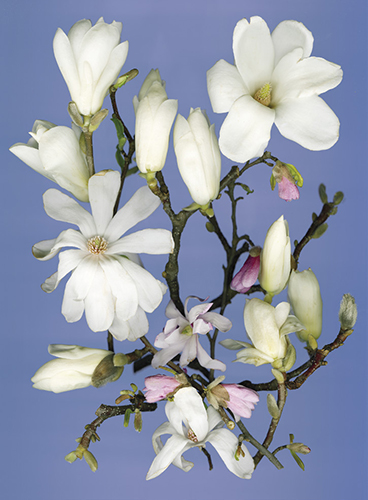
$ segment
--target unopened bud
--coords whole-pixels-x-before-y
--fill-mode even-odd
[[[77,458],[76,452],[74,451],[71,452],[65,456],[65,460],[70,463],[73,463]]]
[[[83,455],[87,463],[92,471],[94,472],[97,470],[98,466],[97,460],[96,459],[92,453],[88,450],[85,450],[84,455]]]
[[[116,82],[112,87],[111,85],[111,91],[115,91],[133,79],[138,75],[139,71],[137,69],[133,69],[120,76]]]
[[[270,393],[268,394],[267,395],[267,404],[268,410],[273,419],[278,419],[280,415],[280,411],[278,407],[277,403],[274,396]]]
[[[92,385],[97,388],[101,387],[105,385],[109,382],[115,381],[120,377],[124,370],[124,366],[114,366],[113,360],[116,355],[111,354],[102,359],[95,369],[92,375]]]
[[[342,300],[340,304],[339,316],[339,320],[341,324],[341,328],[345,330],[349,330],[349,329],[353,328],[357,320],[357,308],[354,297],[349,294],[344,294]]]
[[[287,445],[287,448],[292,451],[293,451],[296,453],[305,454],[309,454],[311,451],[311,449],[307,446],[302,443],[294,443]]]

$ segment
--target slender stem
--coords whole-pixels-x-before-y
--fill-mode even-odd
[[[95,171],[94,167],[93,146],[92,137],[92,133],[87,130],[83,132],[85,138],[86,152],[86,158],[89,171],[89,175],[90,177],[94,175]]]
[[[268,458],[278,470],[283,469],[283,465],[276,459],[272,453],[271,453],[251,435],[244,425],[240,419],[237,424],[242,433],[242,434],[239,438],[239,444],[244,440],[251,443],[255,447],[259,450],[260,453]]]

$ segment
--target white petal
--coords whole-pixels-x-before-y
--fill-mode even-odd
[[[68,36],[59,28],[57,29],[53,42],[53,48],[56,61],[68,87],[72,100],[75,100],[79,94],[80,90],[80,80],[75,57]],[[81,21],[86,23],[86,20]],[[72,31],[72,28],[69,33]]]
[[[313,46],[313,34],[300,22],[290,20],[286,20],[279,24],[272,33],[272,40],[275,52],[275,67],[281,59],[283,57],[288,53],[299,47],[303,48],[303,57],[306,58],[310,56]]]
[[[77,225],[83,234],[87,239],[96,234],[96,227],[92,215],[78,204],[75,200],[55,189],[49,189],[43,194],[44,207],[47,214],[52,218],[59,221],[71,223]]]
[[[124,233],[153,213],[160,204],[160,199],[153,194],[147,186],[144,186],[137,190],[127,203],[120,209],[108,225],[104,235],[107,240],[111,242],[118,240]]]
[[[305,148],[316,151],[328,149],[334,145],[338,139],[339,135],[339,121],[337,117],[325,102],[317,96],[313,96],[303,99],[294,99],[286,100],[279,104],[276,109],[276,114],[275,123],[281,134],[285,137],[296,142]]]
[[[262,18],[255,16],[250,19],[250,23],[245,19],[240,20],[235,27],[233,37],[233,47],[235,64],[251,96],[266,83],[270,82],[272,73],[274,68],[274,49],[269,29],[266,23]]]
[[[108,330],[113,321],[115,312],[114,307],[114,301],[109,282],[101,266],[97,265],[91,285],[85,299],[85,312],[86,320],[90,328],[93,332]]]
[[[38,148],[32,147],[26,144],[22,143],[17,143],[8,149],[22,161],[32,168],[32,169],[51,180],[54,181],[54,178],[51,172],[49,172],[45,169],[40,157],[39,153]]]
[[[53,356],[60,358],[67,359],[82,359],[92,355],[100,355],[102,359],[111,352],[103,349],[86,348],[82,346],[74,345],[54,344],[50,344],[48,348],[48,352]]]
[[[144,229],[123,237],[110,245],[105,254],[125,254],[128,252],[133,253],[162,254],[172,253],[174,246],[174,242],[170,231],[163,229]]]
[[[222,346],[230,350],[236,350],[240,349],[244,347],[249,347],[252,345],[251,344],[244,342],[239,341],[231,339],[226,339],[219,342]]]
[[[254,470],[254,462],[249,452],[246,447],[242,444],[242,450],[246,456],[239,455],[239,460],[234,459],[238,444],[238,439],[233,433],[226,429],[218,429],[211,432],[207,439],[215,448],[227,467],[232,473],[241,478],[250,479]]]
[[[218,370],[222,371],[226,371],[226,365],[220,361],[211,358],[201,345],[199,342],[198,335],[196,340],[197,344],[197,358],[200,364],[204,367],[208,369]]]
[[[187,340],[184,344],[183,348],[182,349],[182,353],[180,359],[180,366],[186,366],[197,357],[197,349],[196,334],[193,335],[187,338]]]
[[[158,476],[167,469],[170,464],[174,461],[176,457],[194,445],[194,444],[189,441],[184,436],[174,435],[169,438],[162,449],[156,457],[153,462],[147,474],[146,478],[147,480],[152,479]]]
[[[92,213],[95,223],[98,236],[99,235],[104,235],[105,231],[113,216],[113,210],[120,187],[120,174],[116,171],[109,170],[100,172],[92,176],[89,181],[89,195]]]
[[[59,283],[63,278],[67,274],[75,269],[79,264],[85,257],[85,253],[78,250],[68,250],[60,254],[59,259],[59,264],[57,273],[54,273],[51,277],[47,278],[41,287],[46,293],[50,293],[55,290]]]
[[[208,426],[207,413],[201,397],[198,393],[197,390],[192,387],[185,387],[176,392],[174,399],[174,403],[180,410],[184,421],[190,429],[194,432],[198,439],[198,441],[202,441],[206,438],[208,431]]]
[[[278,351],[274,357],[269,356],[260,350],[253,347],[248,347],[242,350],[237,353],[237,356],[235,361],[250,364],[257,366],[268,363],[272,363],[278,356]]]
[[[157,281],[149,272],[134,263],[123,257],[117,257],[121,265],[131,278],[135,284],[138,294],[138,302],[140,307],[147,312],[153,312],[158,306],[161,303],[163,295],[162,290]]]
[[[155,354],[153,358],[151,363],[153,368],[157,369],[160,366],[164,366],[168,363],[167,362],[174,358],[176,355],[180,353],[183,347],[183,345],[179,344],[180,345],[175,345],[168,347],[165,348]]]
[[[229,63],[222,59],[217,62],[212,68],[207,71],[207,87],[209,96],[214,113],[224,113],[229,111],[233,103],[242,95],[249,94],[249,92],[236,66]]]
[[[274,312],[277,325],[280,330],[281,327],[285,322],[289,314],[290,310],[290,304],[287,302],[281,302],[275,307]]]
[[[138,305],[138,298],[137,287],[135,282],[125,268],[119,261],[113,257],[107,257],[107,256],[100,259],[100,264],[105,274],[107,280],[111,289],[112,293],[116,300],[115,306],[116,314],[120,320],[126,321],[136,313]],[[128,260],[123,258],[120,260]]]
[[[165,314],[168,318],[173,319],[180,317],[184,318],[180,312],[179,312],[174,303],[172,300],[170,300],[165,310]]]
[[[227,318],[217,313],[213,312],[210,311],[202,315],[202,319],[209,322],[216,328],[220,331],[225,333],[226,332],[230,330],[232,326],[232,322]]]
[[[243,96],[238,99],[231,108],[220,130],[219,144],[221,152],[230,159],[237,162],[244,162],[252,158],[262,155],[270,139],[270,131],[275,118],[275,111],[259,103],[250,96]]]
[[[63,247],[68,246],[74,246],[78,248],[83,251],[87,252],[87,247],[86,240],[83,235],[79,232],[72,229],[67,229],[69,230],[62,231],[56,239],[42,241],[36,244],[32,248],[32,252],[35,257],[39,260],[49,260],[55,256]]]

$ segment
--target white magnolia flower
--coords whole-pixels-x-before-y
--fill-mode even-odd
[[[80,130],[76,127],[70,128],[63,126],[57,126],[47,121],[40,120],[36,120],[30,133],[31,137],[27,144],[21,143],[14,144],[9,150],[37,172],[57,183],[61,187],[69,191],[81,201],[88,201],[88,185],[89,173],[87,163],[79,145]]]
[[[49,353],[57,358],[50,361],[40,367],[32,378],[33,387],[37,389],[50,391],[58,393],[83,388],[93,385],[99,388],[109,382],[117,380],[123,372],[123,366],[115,366],[113,361],[114,353],[108,350],[88,348],[75,345],[67,345],[51,344],[48,349]]]
[[[72,26],[67,36],[59,27],[53,41],[54,54],[58,65],[68,87],[72,99],[77,105],[80,114],[87,116],[93,115],[101,108],[109,87],[115,82],[126,59],[128,51],[128,42],[119,43],[122,29],[122,23],[114,21],[110,24],[105,23],[102,16],[93,27],[90,20],[84,19],[77,22]]]
[[[235,350],[241,349],[237,354],[237,361],[250,364],[257,366],[267,363],[273,363],[283,359],[286,355],[288,344],[287,334],[304,329],[304,327],[296,317],[289,314],[290,310],[290,304],[286,302],[282,302],[275,307],[262,300],[255,298],[246,301],[244,311],[244,324],[247,333],[253,344],[227,339],[220,342],[226,348]]]
[[[135,136],[136,154],[136,160],[139,170],[143,173],[160,171],[164,166],[166,159],[168,149],[170,130],[176,114],[178,106],[178,100],[168,99],[165,89],[165,82],[161,80],[160,74],[158,69],[154,70],[152,69],[144,81],[138,95],[133,97],[133,104],[136,116]]]
[[[260,262],[260,269],[258,278],[261,285],[271,296],[276,295],[284,289],[288,281],[291,267],[291,249],[288,224],[282,215],[278,220],[273,223],[268,230],[261,253]]]
[[[202,399],[194,388],[190,387],[181,389],[175,394],[174,401],[166,403],[165,410],[168,420],[157,428],[152,437],[153,446],[157,456],[154,460],[147,474],[146,480],[155,478],[167,469],[171,463],[186,472],[190,470],[194,464],[184,459],[181,455],[187,450],[194,447],[204,448],[207,442],[211,443],[219,454],[228,469],[237,476],[241,478],[250,479],[254,468],[254,462],[246,447],[242,444],[241,449],[244,455],[240,454],[236,460],[235,455],[238,445],[238,439],[231,431],[222,428],[224,423],[219,414],[211,405],[205,410]],[[163,446],[161,438],[162,434],[172,434]]]
[[[317,278],[310,268],[301,272],[292,270],[288,285],[288,299],[293,309],[294,313],[303,324],[305,329],[297,333],[298,338],[303,341],[307,341],[310,334],[317,340],[322,333],[322,313],[323,307],[319,284]]]
[[[187,121],[183,116],[179,114],[176,120],[173,137],[174,143],[174,147],[179,170],[183,180],[187,187],[193,200],[199,205],[204,206],[217,197],[219,192],[221,171],[221,157],[217,139],[215,132],[215,126],[211,125],[206,114],[199,108],[194,109],[192,107]]]
[[[33,254],[40,260],[48,260],[55,256],[63,247],[77,247],[60,253],[58,271],[48,278],[42,286],[43,290],[49,293],[53,291],[65,275],[72,271],[72,275],[66,285],[62,307],[62,312],[68,322],[78,321],[85,312],[87,322],[92,331],[103,331],[109,329],[118,340],[128,339],[133,340],[146,332],[140,330],[140,326],[146,324],[145,312],[151,312],[157,308],[161,301],[166,287],[136,262],[136,253],[162,254],[173,252],[173,241],[170,231],[163,229],[146,229],[121,237],[132,227],[152,214],[161,202],[153,195],[147,186],[140,188],[124,206],[113,217],[113,211],[120,184],[120,174],[115,171],[103,171],[89,178],[89,195],[92,215],[74,200],[57,190],[51,189],[44,194],[44,205],[46,213],[52,218],[77,225],[80,230],[66,229],[55,239],[42,241],[33,247]]]
[[[313,45],[313,34],[301,23],[289,20],[280,23],[271,34],[265,21],[259,17],[252,17],[249,22],[245,19],[240,20],[234,29],[233,38],[234,66],[223,60],[218,61],[207,73],[207,87],[213,110],[218,113],[228,113],[220,131],[219,145],[223,154],[234,161],[244,162],[263,153],[270,139],[271,128],[274,122],[282,135],[310,150],[323,150],[332,147],[338,139],[339,131],[339,119],[318,95],[335,87],[341,82],[342,72],[341,67],[318,57],[310,57]]]
[[[181,352],[180,362],[180,366],[186,366],[193,360],[197,358],[199,363],[203,366],[209,369],[226,370],[226,365],[220,361],[212,359],[204,349],[199,342],[199,335],[205,335],[213,329],[213,327],[217,328],[222,332],[226,332],[230,329],[232,325],[231,321],[219,314],[214,312],[208,312],[213,303],[206,303],[195,306],[188,312],[187,306],[189,299],[194,298],[203,302],[203,300],[193,296],[188,296],[184,304],[185,318],[177,309],[171,299],[164,314],[170,319],[167,321],[163,331],[155,339],[154,346],[163,349],[155,354],[152,361],[152,366],[156,368],[163,366],[174,357]]]

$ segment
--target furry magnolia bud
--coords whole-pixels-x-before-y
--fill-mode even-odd
[[[353,328],[357,320],[357,308],[354,297],[349,294],[344,294],[342,300],[340,304],[339,316],[339,320],[341,324],[341,328],[345,330],[349,330],[349,329]]]

